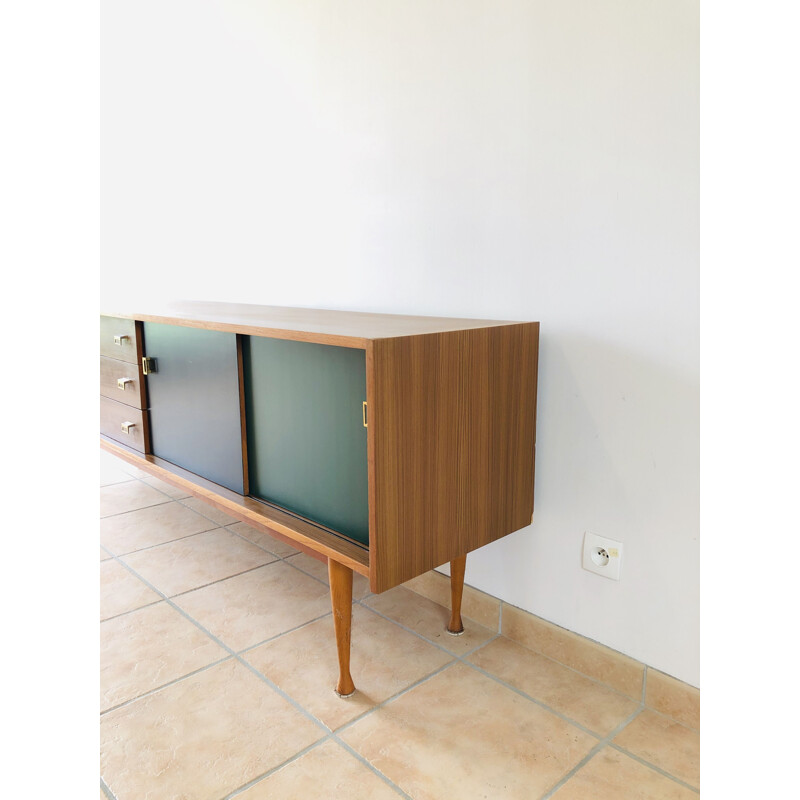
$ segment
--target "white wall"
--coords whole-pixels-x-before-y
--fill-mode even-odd
[[[698,581],[698,7],[694,0],[141,0],[104,5],[104,296],[210,299],[390,312],[537,320],[542,325],[535,524],[469,556],[467,582],[698,686],[699,682]],[[624,541],[623,579],[616,583],[580,569],[580,550],[585,530]]]

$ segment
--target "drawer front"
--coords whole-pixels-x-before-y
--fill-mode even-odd
[[[146,408],[144,382],[142,378],[140,365],[101,356],[100,361],[100,395],[139,409]]]
[[[146,452],[147,433],[146,428],[148,421],[146,412],[102,396],[100,396],[100,429],[101,433],[117,441],[143,453]],[[133,423],[126,433],[123,429],[123,423]]]
[[[137,346],[136,325],[134,320],[100,316],[100,355],[135,364],[139,364],[139,355]]]

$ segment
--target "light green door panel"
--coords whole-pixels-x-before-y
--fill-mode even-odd
[[[365,350],[261,337],[244,337],[243,348],[250,494],[301,515],[366,545],[368,541],[367,431],[362,422],[362,404],[366,399],[366,373]]]

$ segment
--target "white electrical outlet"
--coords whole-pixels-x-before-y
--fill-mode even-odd
[[[583,568],[589,571],[614,580],[620,580],[620,574],[623,550],[622,543],[611,539],[586,532],[584,540],[583,551]]]

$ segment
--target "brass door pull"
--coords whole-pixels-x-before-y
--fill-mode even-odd
[[[367,402],[363,400],[362,407],[362,419],[363,425],[366,429],[368,427],[367,414]]]
[[[127,335],[114,335],[114,345],[121,346],[125,340],[129,340],[131,338]]]
[[[120,390],[125,390],[127,384],[134,382],[129,378],[125,377],[117,379],[117,385]]]
[[[135,423],[127,421],[121,423],[121,430],[127,434],[131,434],[131,429],[135,427]]]

